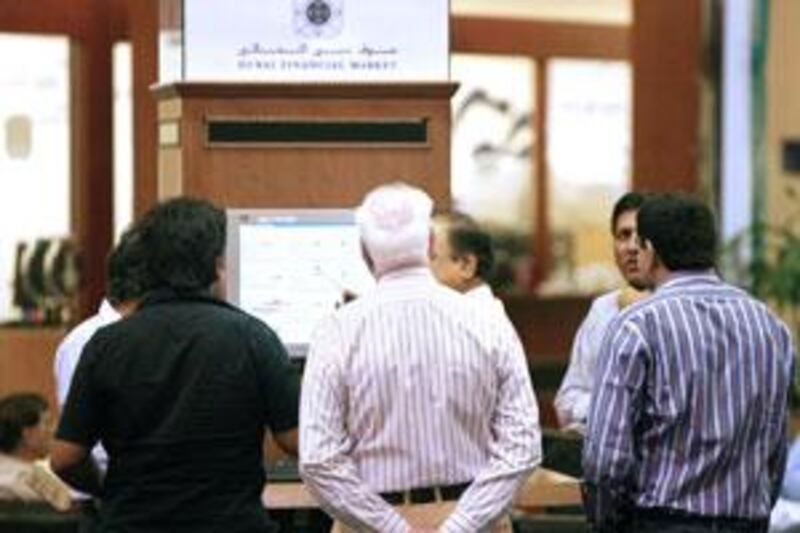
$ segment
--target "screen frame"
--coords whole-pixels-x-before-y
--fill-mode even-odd
[[[241,252],[240,245],[240,228],[245,225],[257,223],[258,219],[274,219],[300,220],[307,222],[331,223],[342,222],[352,223],[355,227],[355,209],[338,208],[230,208],[226,212],[225,280],[224,285],[226,301],[241,309],[240,278],[241,280],[240,263]],[[281,339],[291,359],[304,359],[308,352],[309,344],[292,342]]]

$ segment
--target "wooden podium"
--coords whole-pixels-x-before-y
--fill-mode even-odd
[[[153,88],[158,102],[159,178],[159,198],[187,195],[208,199],[224,207],[252,208],[257,207],[348,207],[357,205],[368,190],[382,183],[401,180],[426,190],[440,207],[449,207],[450,155],[450,99],[457,87],[454,83],[291,83],[216,83],[178,82]]]

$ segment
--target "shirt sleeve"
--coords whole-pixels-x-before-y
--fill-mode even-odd
[[[346,428],[348,393],[341,366],[343,346],[340,330],[335,318],[331,317],[320,325],[315,332],[304,373],[301,400],[301,415],[299,460],[300,472],[308,488],[327,512],[357,531],[384,532],[405,532],[409,527],[406,521],[384,500],[367,486],[358,476],[356,467],[348,453],[352,443]]]
[[[289,357],[284,346],[276,334],[270,329],[259,322],[252,321],[250,333],[256,370],[264,403],[265,422],[273,432],[279,433],[297,428],[299,413],[300,379],[299,372],[290,362]]]
[[[95,336],[88,342],[84,348],[74,373],[66,400],[62,410],[56,437],[62,440],[82,445],[91,449],[98,441],[102,415],[103,402],[94,376],[95,362],[99,353],[102,352],[102,339]]]
[[[553,401],[560,427],[576,429],[585,434],[586,427],[600,346],[610,322],[619,311],[616,303],[618,291],[599,297],[594,301],[587,315],[576,333],[570,357],[570,362],[561,385]]]
[[[590,312],[579,328],[573,343],[569,365],[561,385],[554,400],[554,406],[559,423],[562,428],[573,427],[585,427],[591,393],[592,379],[588,369],[589,361],[592,357],[592,352],[599,348],[591,344],[588,333],[594,315]]]
[[[517,491],[541,461],[541,435],[538,408],[523,348],[511,324],[507,323],[501,328],[502,336],[498,346],[498,394],[491,422],[493,438],[489,444],[489,463],[477,475],[470,486],[460,499],[456,508],[441,527],[442,532],[468,532],[481,531],[508,510]]]
[[[772,503],[774,504],[780,495],[795,500],[800,499],[800,450],[798,446],[799,441],[795,441],[790,452],[789,447],[789,433],[788,414],[777,417],[782,423],[774,425],[776,433],[771,440],[777,444],[770,455],[768,465],[770,479],[772,483]],[[782,333],[786,367],[784,371],[787,381],[787,401],[776,407],[785,412],[792,401],[795,391],[796,370],[795,365],[797,355],[794,348],[794,343],[788,328],[782,327]]]
[[[789,449],[787,462],[785,470],[785,475],[783,479],[781,497],[797,502],[800,501],[800,438],[796,438]]]
[[[634,462],[633,430],[641,414],[638,410],[645,381],[648,353],[644,339],[638,327],[633,323],[615,321],[609,329],[609,333],[603,342],[594,391],[595,395],[591,405],[583,454],[583,464],[585,480],[585,505],[588,519],[598,531],[615,531],[628,518],[631,502],[631,493]]]
[[[64,406],[71,382],[77,366],[78,358],[76,354],[76,347],[70,339],[65,339],[57,348],[54,360],[54,373],[57,403],[60,408]]]

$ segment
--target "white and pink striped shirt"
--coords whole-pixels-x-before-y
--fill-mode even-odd
[[[300,436],[300,471],[309,488],[327,511],[358,531],[407,531],[408,523],[378,495],[382,492],[472,482],[441,531],[478,531],[506,512],[517,489],[542,459],[538,410],[523,349],[508,319],[469,298],[436,283],[428,268],[409,268],[384,275],[373,292],[343,307],[317,328],[306,365],[302,390]]]

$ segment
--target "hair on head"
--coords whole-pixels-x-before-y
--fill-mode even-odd
[[[648,194],[633,191],[623,194],[615,203],[612,211],[611,222],[611,230],[612,234],[616,233],[618,219],[623,213],[634,210],[638,210],[645,201],[649,195]]]
[[[717,244],[717,235],[713,212],[705,203],[687,195],[669,193],[650,196],[639,209],[637,219],[637,230],[640,238],[651,242],[662,263],[671,271],[686,270],[706,270],[715,267]]]
[[[22,439],[24,429],[39,424],[42,414],[48,410],[48,403],[41,395],[34,393],[15,393],[0,399],[0,451],[7,453],[13,453],[19,445]]]
[[[148,274],[146,250],[137,226],[133,226],[122,234],[119,242],[110,253],[107,259],[107,283],[106,296],[113,305],[141,298],[147,291],[152,283]]]
[[[433,217],[437,224],[441,224],[446,232],[450,247],[453,253],[459,256],[474,255],[476,259],[476,275],[484,281],[488,281],[494,266],[494,251],[491,236],[469,215],[456,211],[438,213]]]
[[[226,238],[226,214],[208,201],[184,197],[180,197],[160,203],[148,212],[140,222],[141,240],[147,251],[148,274],[154,287],[167,287],[180,291],[191,291],[208,289],[217,279],[218,263],[224,253]]]
[[[433,208],[433,201],[423,190],[399,182],[378,186],[368,193],[356,211],[356,219],[364,246],[374,267],[375,272],[379,274],[398,268],[414,265],[427,264],[430,233],[430,218]]]

